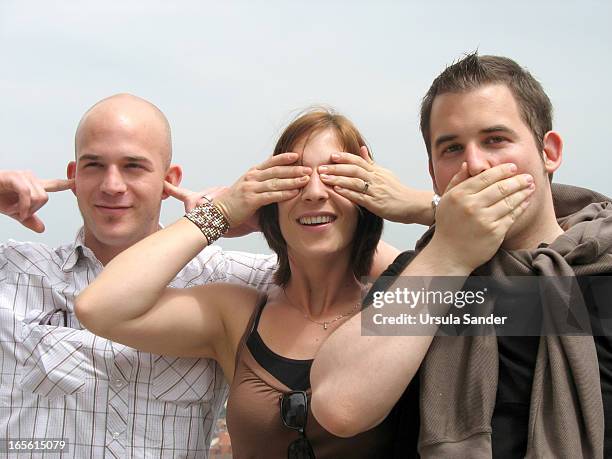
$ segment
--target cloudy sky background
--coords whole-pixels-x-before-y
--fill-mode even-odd
[[[184,186],[194,189],[231,183],[248,168],[268,156],[281,130],[305,106],[322,103],[334,106],[353,120],[371,144],[376,160],[395,171],[405,184],[430,189],[425,150],[418,129],[418,103],[434,77],[451,61],[478,47],[481,53],[508,55],[531,70],[544,86],[555,105],[555,127],[565,137],[564,163],[554,180],[584,186],[612,195],[609,139],[612,101],[610,88],[612,29],[612,3],[605,1],[432,1],[428,2],[372,1],[263,1],[223,2],[193,1],[32,1],[0,0],[0,169],[30,169],[43,178],[64,177],[67,162],[73,157],[73,132],[83,112],[97,100],[118,92],[130,92],[155,102],[167,115],[173,128],[175,160],[185,168]],[[71,240],[80,225],[80,216],[71,192],[54,194],[39,214],[48,227],[40,236],[3,217],[0,226],[0,241],[10,239],[43,241],[53,246]],[[399,248],[411,248],[423,227],[388,224],[384,238]],[[268,250],[262,237],[254,236],[222,242],[223,247],[260,252]],[[182,206],[176,202],[165,202],[161,221],[168,224],[181,215]]]

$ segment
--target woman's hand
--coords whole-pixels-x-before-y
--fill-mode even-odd
[[[308,182],[312,173],[312,168],[294,164],[300,156],[296,153],[290,152],[273,156],[260,165],[252,168],[227,190],[219,196],[214,198],[214,202],[221,210],[228,220],[231,229],[238,227],[251,218],[260,207],[276,202],[280,202],[295,197]]]
[[[319,166],[318,170],[322,181],[333,188],[339,194],[386,220],[404,223],[417,223],[428,225],[433,224],[433,211],[431,205],[433,192],[418,190],[403,185],[391,171],[376,164],[370,157],[367,147],[362,146],[360,150],[361,156],[345,152],[333,153],[331,157],[335,164]]]

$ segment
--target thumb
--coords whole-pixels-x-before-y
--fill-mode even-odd
[[[460,170],[454,175],[448,184],[445,193],[447,192],[470,177],[467,167],[467,163],[463,162],[461,165]]]
[[[33,215],[21,221],[22,225],[38,233],[41,233],[45,231],[45,226],[41,219],[35,215]]]

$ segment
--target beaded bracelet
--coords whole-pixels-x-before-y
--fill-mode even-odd
[[[229,222],[222,212],[212,202],[206,202],[197,206],[184,216],[198,227],[207,239],[209,246],[229,230]]]

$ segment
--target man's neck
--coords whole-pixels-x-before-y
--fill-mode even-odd
[[[84,245],[92,251],[98,261],[104,266],[105,266],[115,257],[122,252],[146,237],[161,228],[158,226],[155,230],[145,235],[126,244],[116,245],[106,244],[100,241],[86,228],[84,231]]]
[[[565,231],[558,225],[551,199],[538,214],[532,223],[528,225],[520,232],[505,240],[502,244],[502,248],[509,250],[531,250],[536,249],[542,243],[550,244]]]
[[[130,245],[126,246],[114,246],[108,245],[101,243],[93,238],[85,238],[85,246],[89,248],[93,253],[98,261],[105,267],[113,258],[126,249],[130,247]]]

